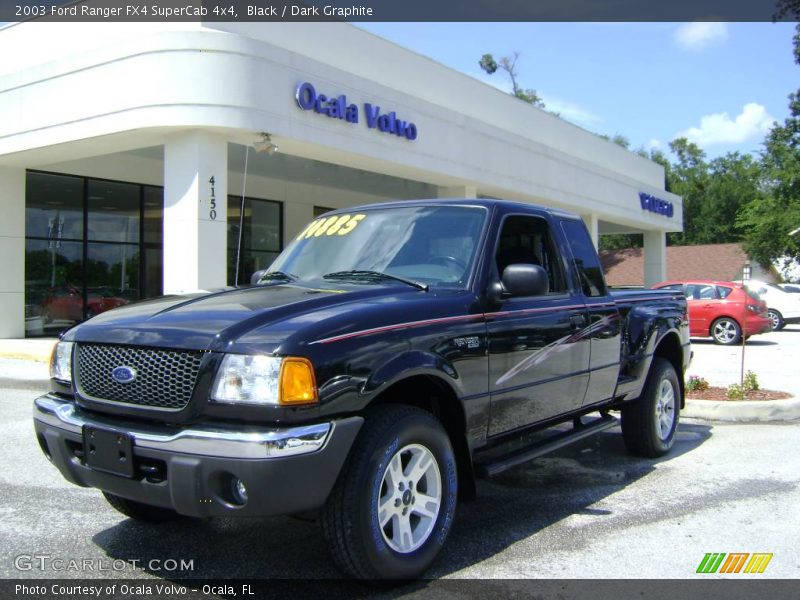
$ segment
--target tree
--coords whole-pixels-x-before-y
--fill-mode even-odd
[[[643,246],[643,234],[606,234],[599,237],[599,250],[604,251],[609,251],[632,248],[639,248]]]
[[[523,89],[519,84],[517,80],[519,74],[516,65],[521,53],[515,51],[512,56],[502,56],[498,63],[490,53],[484,54],[479,62],[480,67],[488,74],[492,75],[499,69],[505,71],[509,77],[512,85],[512,90],[511,94],[527,103],[531,104],[540,108],[545,108],[544,102],[538,95],[535,90],[529,88]]]
[[[667,239],[669,245],[688,245],[696,242],[697,218],[700,213],[708,184],[708,166],[705,160],[705,153],[695,144],[684,138],[678,138],[670,143],[670,149],[677,159],[670,170],[668,176],[670,191],[682,197],[683,201],[683,232],[669,233]]]
[[[800,226],[800,90],[788,95],[790,114],[781,125],[776,123],[767,136],[761,156],[762,162],[764,195],[747,204],[738,214],[737,224],[745,233],[745,247],[748,253],[765,266],[782,258],[800,260],[800,236],[788,236],[789,232]],[[800,65],[800,25],[797,25],[793,42],[795,63]],[[793,3],[785,2],[790,9]]]
[[[742,208],[764,197],[760,183],[762,170],[759,162],[751,156],[733,153],[708,161],[704,152],[695,144],[684,138],[677,138],[669,146],[676,159],[672,164],[664,153],[654,149],[649,152],[643,149],[636,150],[637,154],[663,166],[665,173],[665,189],[683,198],[684,232],[671,233],[667,235],[668,245],[690,245],[741,242],[744,232],[743,227],[737,223],[737,216]],[[616,249],[628,247],[639,247],[643,244],[641,236],[625,234],[602,237],[601,249]]]
[[[673,245],[690,245],[738,242],[743,239],[744,229],[737,221],[739,212],[746,206],[763,198],[760,182],[762,170],[760,163],[751,156],[733,152],[707,162],[704,152],[695,144],[683,138],[678,138],[669,145],[677,159],[676,163],[666,171],[667,189],[683,197],[684,232],[668,234],[668,244]]]
[[[625,136],[618,133],[612,137],[605,134],[600,134],[600,137],[605,140],[613,142],[613,143],[626,149],[630,149],[630,140]]]
[[[786,19],[796,21],[800,20],[800,0],[778,0],[777,11],[773,17],[773,21]]]

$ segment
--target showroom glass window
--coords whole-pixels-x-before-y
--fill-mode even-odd
[[[163,228],[163,189],[159,187],[40,172],[28,171],[26,181],[26,336],[54,335],[87,318],[139,299],[162,294]]]
[[[240,285],[249,283],[251,275],[256,271],[268,268],[283,248],[283,206],[281,202],[252,198],[245,198],[242,234],[242,247],[238,281]],[[240,222],[242,197],[229,196],[227,217],[228,231],[227,241],[228,247],[228,285],[234,285],[235,279],[237,249],[240,233]]]

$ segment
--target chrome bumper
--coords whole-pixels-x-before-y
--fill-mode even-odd
[[[88,416],[75,409],[74,404],[48,395],[36,399],[34,403],[34,420],[81,436],[83,426],[88,425],[126,433],[132,436],[136,447],[195,455],[247,459],[281,458],[312,453],[323,448],[335,428],[335,422],[288,428],[250,428],[246,431],[212,427],[197,427],[169,433],[145,427],[138,423],[129,427],[116,420]]]

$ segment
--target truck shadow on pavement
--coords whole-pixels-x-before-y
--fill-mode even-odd
[[[605,499],[647,476],[661,463],[670,461],[700,446],[711,436],[711,426],[682,422],[673,452],[661,459],[644,459],[628,455],[618,428],[613,429],[506,472],[490,480],[479,480],[477,500],[459,503],[456,521],[442,553],[426,577],[438,578],[481,563],[522,540],[541,533],[541,540],[532,543],[542,551],[563,550],[590,542],[582,534],[553,542],[549,527],[573,515],[589,520],[599,528],[619,526],[640,518],[614,503],[604,504]],[[333,587],[318,586],[328,597],[351,594],[362,595],[369,590],[359,583],[344,581],[330,558],[318,523],[283,517],[258,519],[183,519],[158,525],[143,524],[127,519],[94,535],[92,539],[109,557],[137,565],[150,575],[166,580],[251,578],[283,580],[314,587],[314,579],[325,580],[325,586],[338,579]],[[192,561],[192,569],[180,571],[158,570],[169,560]],[[429,585],[429,581],[417,581],[398,589],[397,593],[408,593],[410,586],[419,590]],[[531,556],[529,576],[535,576],[535,556]],[[484,577],[498,576],[488,571],[477,575]],[[669,510],[663,510],[663,518],[675,515]],[[382,596],[393,597],[393,593],[386,589]]]

